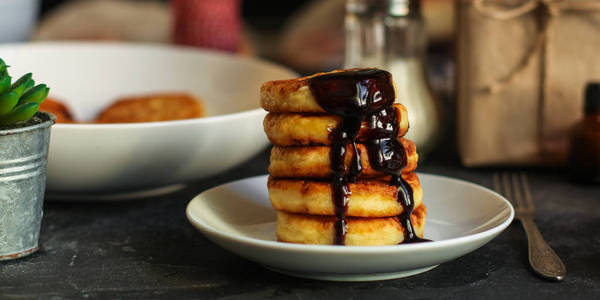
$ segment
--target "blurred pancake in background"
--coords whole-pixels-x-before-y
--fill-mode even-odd
[[[146,122],[165,121],[187,119],[202,117],[205,115],[204,106],[202,100],[185,93],[159,93],[140,96],[121,98],[114,102],[100,113],[94,123],[123,123]],[[47,98],[40,106],[40,110],[52,113],[56,116],[56,123],[89,123],[75,120],[68,107],[63,103],[53,98]]]
[[[40,105],[39,110],[51,113],[55,115],[57,123],[73,123],[75,122],[70,111],[66,105],[59,101],[52,98],[46,98]]]
[[[156,94],[141,96],[122,98],[118,100],[101,112],[96,120],[97,123],[123,123],[146,122],[177,120],[203,117],[205,114],[203,102],[199,99],[188,94],[182,93],[166,93],[164,94]]]

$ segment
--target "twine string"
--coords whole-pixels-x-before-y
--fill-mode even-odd
[[[590,11],[600,11],[600,1],[595,0],[587,1],[545,0],[529,0],[518,6],[513,8],[508,8],[490,5],[486,3],[486,0],[473,0],[473,5],[476,10],[483,15],[496,20],[504,21],[514,19],[532,13],[539,12],[541,19],[541,25],[535,39],[534,43],[530,49],[520,62],[504,77],[497,79],[483,87],[482,91],[490,94],[494,94],[503,90],[522,74],[525,69],[529,66],[538,53],[542,53],[542,64],[548,64],[545,48],[549,44],[551,29],[555,19],[564,11],[577,11],[581,12]],[[546,76],[548,72],[543,72],[542,77]],[[545,78],[541,79],[545,82]]]

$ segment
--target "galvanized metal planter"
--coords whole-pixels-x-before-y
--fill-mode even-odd
[[[44,112],[38,112],[34,118],[35,122],[23,127],[4,129],[0,129],[0,260],[6,260],[18,258],[33,253],[39,249],[38,243],[42,214],[46,176],[46,170],[50,132],[50,126],[54,124],[55,116]]]

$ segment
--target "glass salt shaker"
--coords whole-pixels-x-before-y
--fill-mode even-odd
[[[406,137],[414,142],[420,155],[424,156],[432,150],[439,136],[440,124],[438,104],[429,85],[425,68],[425,54],[427,42],[424,21],[420,11],[420,0],[347,0],[345,24],[346,36],[344,68],[363,67],[374,67],[387,70],[392,74],[396,87],[396,101],[405,105],[408,111],[410,127]]]

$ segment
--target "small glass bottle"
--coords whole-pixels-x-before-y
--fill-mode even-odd
[[[424,155],[431,151],[439,136],[440,119],[437,101],[434,97],[428,81],[425,66],[425,58],[427,41],[424,21],[420,11],[420,0],[347,0],[345,26],[346,32],[345,59],[344,68],[361,67],[375,67],[387,70],[391,73],[395,82],[397,95],[396,101],[405,105],[408,111],[410,127],[406,137],[415,142],[420,155]]]
[[[589,83],[586,88],[585,93],[584,118],[574,126],[571,135],[570,149],[568,158],[569,174],[572,179],[585,182],[600,182],[600,82],[595,83]]]

